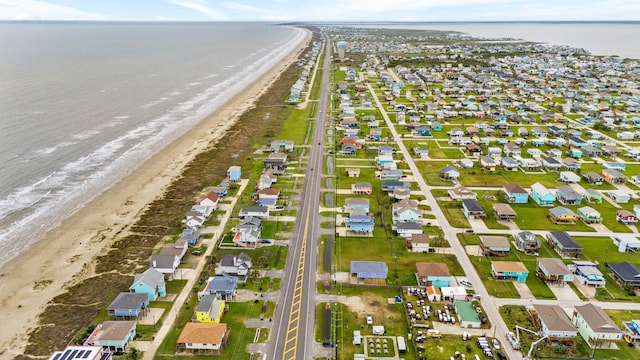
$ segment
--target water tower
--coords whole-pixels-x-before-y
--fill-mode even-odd
[[[345,51],[347,46],[347,42],[343,41],[338,41],[336,44],[337,49],[338,53],[338,56],[340,60],[344,59],[345,55]]]

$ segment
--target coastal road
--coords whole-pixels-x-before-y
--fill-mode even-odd
[[[275,333],[267,348],[267,358],[276,360],[313,359],[313,350],[315,319],[316,271],[317,265],[318,212],[320,201],[320,191],[322,178],[324,134],[329,87],[330,45],[326,42],[324,62],[318,66],[322,65],[324,69],[322,79],[320,96],[317,109],[314,128],[309,151],[305,178],[300,196],[299,209],[290,246],[281,293],[277,306],[274,328]]]
[[[431,192],[431,187],[425,181],[416,164],[386,112],[371,84],[367,84],[369,90],[386,123],[406,162],[409,166],[420,189],[430,206],[438,224],[440,225],[445,237],[449,241],[453,254],[455,255],[468,278],[474,285],[475,293],[481,297],[481,303],[487,317],[490,321],[496,334],[500,339],[503,344],[507,344],[506,334],[509,330],[500,315],[497,307],[493,300],[489,295],[484,285],[461,244],[457,238],[457,234],[462,232],[462,229],[455,228],[451,226],[440,208]],[[507,353],[508,358],[514,360],[522,358],[522,354],[513,350],[510,346],[502,346],[503,351]]]

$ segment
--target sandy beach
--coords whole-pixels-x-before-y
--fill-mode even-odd
[[[132,225],[147,205],[162,195],[167,186],[180,174],[185,165],[217,139],[224,135],[242,113],[251,107],[255,100],[259,98],[288,66],[296,60],[311,39],[309,31],[305,40],[291,53],[265,74],[183,136],[166,147],[125,178],[97,197],[43,237],[43,239],[0,269],[0,304],[2,311],[0,326],[0,359],[9,359],[24,352],[29,330],[37,325],[37,317],[51,299],[63,292],[66,287],[93,274],[93,259],[99,254],[107,250],[114,242],[127,234],[128,227]]]

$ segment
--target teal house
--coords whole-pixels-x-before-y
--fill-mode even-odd
[[[544,206],[552,206],[556,200],[556,195],[550,191],[544,186],[538,182],[531,186],[531,196],[534,201],[539,205]]]
[[[518,282],[526,282],[528,275],[528,270],[525,265],[521,262],[511,261],[492,261],[491,264],[491,270],[493,277],[497,280],[515,280]]]
[[[125,352],[130,342],[134,340],[136,336],[136,321],[106,321],[95,327],[91,334],[84,343],[85,346],[100,346],[113,352]]]
[[[164,276],[161,272],[154,268],[149,268],[143,273],[135,275],[133,284],[130,286],[129,290],[134,293],[141,294],[147,294],[149,301],[155,301],[166,296],[166,285]]]

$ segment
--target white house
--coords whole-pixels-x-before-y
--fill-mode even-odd
[[[623,333],[615,324],[611,319],[601,308],[590,303],[580,306],[576,306],[572,318],[572,322],[577,328],[579,333],[591,348],[598,347],[602,347],[606,344],[610,347],[614,341],[621,341]]]

